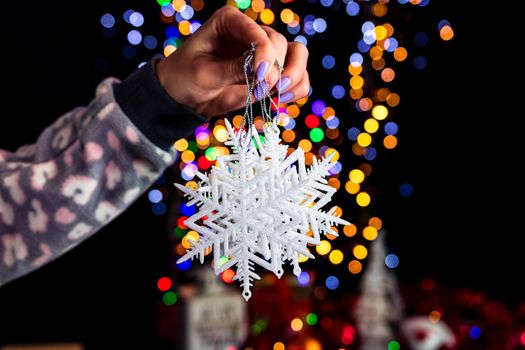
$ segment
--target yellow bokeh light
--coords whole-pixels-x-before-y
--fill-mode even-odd
[[[370,204],[371,198],[369,194],[365,192],[359,192],[356,197],[356,201],[359,206],[364,207],[368,206]]]
[[[350,79],[350,83],[349,83],[353,90],[354,89],[360,89],[362,88],[364,84],[364,80],[361,76],[357,75],[355,76],[354,76]]]
[[[185,139],[183,138],[178,140],[174,143],[174,147],[178,152],[182,152],[185,151],[188,147],[188,141]]]
[[[190,249],[193,244],[199,240],[199,236],[197,232],[193,231],[189,231],[183,238],[181,242],[182,246],[186,249]]]
[[[292,10],[285,8],[287,9],[283,9],[280,14],[281,21],[286,24],[290,24],[294,19],[294,14]]]
[[[176,52],[176,47],[173,45],[168,45],[164,47],[163,52],[164,56],[167,57],[171,55],[175,50]]]
[[[298,318],[294,318],[291,322],[291,324],[290,325],[292,330],[297,332],[301,330],[303,328],[303,324],[302,320]]]
[[[348,66],[348,70],[351,75],[354,76],[361,74],[362,70],[362,66],[360,65],[358,65],[356,66],[351,64]]]
[[[332,162],[335,162],[339,160],[340,155],[338,151],[336,149],[332,148],[328,148],[325,153],[325,158],[331,155],[332,155]]]
[[[190,150],[185,150],[181,155],[181,160],[185,163],[189,163],[195,160],[195,154]]]
[[[344,234],[348,237],[354,237],[357,232],[357,227],[353,224],[349,224],[351,225],[345,225],[343,229]]]
[[[241,115],[237,115],[233,118],[232,123],[235,128],[240,128],[243,118]]]
[[[367,240],[371,241],[376,239],[378,235],[378,232],[376,228],[371,226],[368,226],[363,229],[363,237]]]
[[[357,138],[357,143],[362,147],[367,147],[372,143],[372,139],[371,135],[365,132],[363,132],[359,134]]]
[[[379,25],[374,28],[374,31],[376,35],[376,40],[382,40],[386,38],[387,36],[387,30],[383,25]]]
[[[377,46],[375,46],[371,48],[369,52],[370,57],[374,60],[377,60],[381,58],[383,54],[383,50]]]
[[[192,190],[196,190],[198,187],[198,186],[197,182],[196,182],[192,180],[193,181],[188,181],[185,185],[185,187]]]
[[[360,185],[355,183],[351,181],[347,181],[345,184],[345,189],[348,193],[353,194],[355,194],[359,192],[360,190]]]
[[[306,262],[309,258],[305,255],[301,254],[299,254],[298,261],[300,263]],[[307,247],[307,251],[310,252],[308,248]]]
[[[264,0],[253,0],[251,6],[251,7],[254,11],[258,13],[264,10],[265,9],[265,5]]]
[[[210,143],[210,141],[209,137],[201,139],[196,139],[196,142],[199,149],[204,149],[208,147]]]
[[[403,47],[399,47],[395,49],[393,55],[395,60],[400,62],[405,60],[407,58],[408,54],[407,50]]]
[[[303,106],[308,100],[308,96],[305,96],[305,97],[295,101],[295,103],[299,106]]]
[[[185,0],[173,0],[172,3],[172,7],[178,12],[184,11],[187,5]]]
[[[264,9],[260,14],[260,18],[263,23],[267,25],[269,25],[273,23],[275,19],[275,16],[273,12],[269,9]]]
[[[227,141],[228,137],[228,133],[227,129],[224,126],[220,125],[216,125],[213,130],[213,134],[217,141],[222,142],[223,142]]]
[[[440,36],[442,40],[447,41],[451,40],[454,36],[454,32],[451,26],[447,25],[444,25],[440,30]]]
[[[398,142],[397,138],[393,135],[389,135],[384,138],[383,143],[384,147],[388,149],[392,149],[396,147]]]
[[[369,219],[368,224],[373,227],[377,230],[380,230],[382,227],[382,220],[380,218],[376,217],[373,217]]]
[[[328,105],[325,109],[324,113],[323,111],[323,117],[325,120],[329,120],[331,118],[335,116],[335,112],[334,108],[333,108],[329,106]]]
[[[321,240],[319,245],[316,246],[316,250],[319,255],[325,255],[329,253],[331,249],[331,245],[329,241],[325,240]]]
[[[295,118],[299,115],[300,111],[299,107],[295,104],[291,104],[286,108],[287,112],[287,113],[290,117]]]
[[[283,140],[284,141],[288,143],[293,142],[296,136],[294,131],[292,130],[284,130],[281,135]]]
[[[368,253],[368,251],[366,247],[362,245],[356,245],[353,249],[353,253],[356,258],[360,260],[361,260],[365,259]]]
[[[180,22],[178,26],[179,30],[180,33],[187,36],[191,34],[191,24],[189,21],[185,20],[184,20]]]
[[[365,175],[363,171],[359,169],[354,169],[349,172],[349,177],[350,181],[356,184],[359,184],[363,182],[365,178]]]
[[[362,265],[360,261],[356,260],[352,260],[349,264],[348,267],[349,271],[353,274],[357,274],[361,272],[362,270]]]
[[[375,119],[379,120],[383,120],[387,118],[388,114],[388,110],[385,106],[381,105],[377,105],[373,107],[372,111],[372,115]]]
[[[307,340],[305,344],[305,350],[322,350],[322,347],[320,343],[315,339],[311,338]]]
[[[273,350],[285,350],[285,345],[281,342],[275,342],[273,346]]]
[[[329,257],[330,262],[334,265],[338,265],[339,264],[343,261],[344,257],[343,253],[340,250],[336,249],[332,251],[331,250]]]
[[[299,147],[306,153],[311,151],[312,147],[312,144],[310,140],[306,139],[303,139],[299,141],[298,146]]]
[[[373,133],[377,132],[379,128],[379,123],[376,119],[370,118],[365,121],[364,126],[365,131],[372,134]]]

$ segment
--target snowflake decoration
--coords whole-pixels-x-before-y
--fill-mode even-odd
[[[191,198],[188,205],[199,205],[199,210],[185,221],[186,226],[199,233],[199,237],[178,262],[198,257],[202,264],[205,256],[213,250],[214,272],[219,274],[236,265],[235,279],[239,280],[243,290],[243,296],[247,301],[251,296],[251,288],[254,279],[261,279],[254,271],[257,264],[281,277],[283,273],[283,264],[288,260],[293,266],[293,273],[298,276],[301,271],[299,264],[301,256],[314,258],[307,248],[308,244],[319,245],[321,234],[338,236],[332,226],[336,224],[350,224],[335,215],[335,207],[326,212],[320,209],[328,203],[336,190],[327,184],[326,177],[333,164],[331,155],[319,161],[314,157],[312,166],[307,169],[303,150],[299,148],[287,156],[288,146],[282,144],[276,123],[267,123],[264,128],[264,143],[253,127],[252,138],[243,131],[234,131],[229,121],[224,120],[230,137],[226,144],[232,148],[232,155],[218,156],[216,164],[207,175],[197,172],[200,182],[196,190],[178,184],[174,185]],[[227,262],[220,261],[223,256],[228,258]]]

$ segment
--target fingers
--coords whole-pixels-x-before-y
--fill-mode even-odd
[[[228,37],[237,41],[247,48],[250,48],[253,42],[256,46],[254,63],[257,74],[259,80],[264,80],[269,72],[271,66],[276,58],[276,51],[272,42],[265,31],[257,23],[234,7],[230,6],[225,6],[215,12],[213,16],[219,33],[223,33]]]
[[[260,26],[266,33],[273,45],[275,50],[276,60],[282,67],[284,64],[287,55],[288,47],[288,43],[286,37],[272,28],[267,26]],[[279,69],[272,63],[267,76],[266,79],[270,88],[271,89],[277,82],[279,78]]]
[[[310,84],[309,75],[307,71],[305,71],[302,80],[287,91],[283,93],[281,93],[280,98],[280,103],[288,103],[305,97],[309,94],[310,90]]]
[[[307,48],[303,44],[296,42],[288,43],[288,53],[286,59],[285,66],[282,75],[281,81],[276,83],[276,89],[280,90],[282,93],[293,88],[304,80],[304,77],[307,73],[307,64],[309,53]]]

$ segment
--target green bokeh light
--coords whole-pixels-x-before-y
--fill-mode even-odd
[[[317,315],[313,313],[309,313],[306,317],[306,323],[311,326],[314,326],[318,321],[318,317]]]
[[[322,129],[318,128],[313,128],[310,132],[310,138],[312,141],[317,143],[318,142],[322,141],[324,137],[324,133]]]
[[[400,345],[397,341],[393,340],[388,343],[388,350],[400,350]]]
[[[198,149],[198,147],[195,141],[189,141],[188,144],[188,150],[192,151],[193,153],[197,153]]]
[[[251,0],[235,0],[235,2],[238,8],[244,10],[251,6]]]
[[[175,292],[169,291],[164,294],[163,299],[164,304],[169,306],[174,305],[177,301],[177,296]]]

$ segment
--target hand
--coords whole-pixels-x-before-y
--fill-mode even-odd
[[[267,26],[260,26],[250,18],[232,6],[225,6],[215,12],[203,26],[166,59],[159,62],[156,69],[160,82],[169,95],[176,101],[189,107],[208,118],[241,108],[245,105],[247,90],[243,69],[244,57],[243,53],[250,48],[252,42],[256,43],[254,62],[259,82],[266,78],[268,86],[263,82],[258,90],[266,93],[273,88],[281,88],[281,102],[290,102],[304,97],[308,94],[310,86],[309,77],[306,70],[308,51],[302,43],[288,42],[284,36]],[[284,66],[280,83],[278,70],[274,64],[275,60]]]

